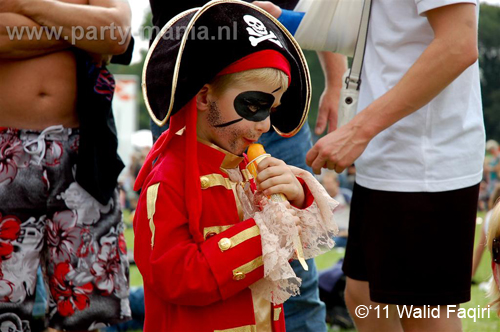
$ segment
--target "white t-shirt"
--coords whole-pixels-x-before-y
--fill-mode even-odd
[[[482,177],[485,137],[481,101],[478,63],[476,62],[427,105],[377,135],[369,144],[361,156],[356,162],[356,182],[360,185],[371,189],[404,192],[434,192],[445,191],[468,187],[479,183]],[[425,15],[428,10],[455,3],[477,3],[473,0],[373,0],[363,71],[358,112],[396,85],[433,39],[433,31]],[[434,78],[428,77],[429,82]]]

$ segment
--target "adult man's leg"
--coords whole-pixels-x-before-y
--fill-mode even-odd
[[[350,314],[354,321],[357,329],[360,332],[401,332],[403,331],[396,307],[393,305],[389,305],[387,310],[382,309],[388,304],[377,303],[370,300],[369,286],[368,282],[356,280],[347,277],[345,296],[345,300]],[[374,309],[378,306],[378,310]]]
[[[436,308],[439,310],[439,314],[438,318],[426,318],[402,317],[401,322],[405,332],[416,332],[435,331],[458,332],[462,332],[462,324],[461,320],[458,316],[457,312],[452,312],[448,313],[446,304],[445,306],[415,307],[429,312],[434,312],[430,311]],[[458,305],[454,308],[458,309]]]

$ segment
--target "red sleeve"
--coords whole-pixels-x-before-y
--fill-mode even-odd
[[[304,200],[303,207],[298,207],[292,204],[295,207],[299,209],[305,209],[312,205],[312,204],[314,201],[314,197],[310,191],[307,185],[303,179],[299,177],[297,177],[298,180],[301,184],[304,191],[304,196],[305,194]]]
[[[190,233],[183,198],[162,181],[158,187],[152,224],[148,218],[148,188],[144,188],[139,200],[134,221],[135,240],[134,245],[136,263],[143,277],[145,285],[153,289],[156,294],[165,301],[181,305],[206,305],[232,296],[263,277],[262,252],[260,233],[253,219],[245,220],[199,244],[195,243]]]

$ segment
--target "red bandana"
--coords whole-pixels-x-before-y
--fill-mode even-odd
[[[288,85],[291,81],[290,65],[287,59],[280,53],[274,50],[264,50],[250,54],[231,64],[216,75],[219,76],[226,75],[253,69],[266,68],[273,68],[278,69],[284,72],[288,77]]]

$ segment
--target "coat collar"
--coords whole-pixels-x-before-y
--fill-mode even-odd
[[[202,139],[198,137],[198,142],[201,143],[200,152],[204,151],[203,152],[204,155],[209,158],[217,158],[219,161],[221,169],[230,169],[238,167],[240,163],[244,160],[244,157],[233,154],[225,150],[214,144]]]

